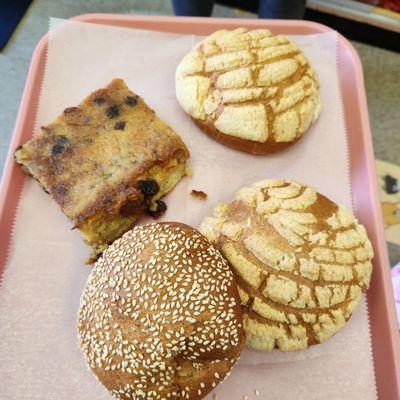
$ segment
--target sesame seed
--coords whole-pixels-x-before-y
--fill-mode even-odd
[[[83,293],[78,319],[78,330],[80,346],[91,369],[102,368],[115,376],[121,372],[129,374],[129,381],[132,385],[118,379],[118,385],[112,392],[116,397],[156,399],[180,397],[189,398],[190,388],[181,389],[179,394],[165,388],[174,387],[174,376],[181,367],[175,365],[175,357],[182,355],[193,362],[194,371],[200,372],[204,362],[195,363],[205,353],[229,351],[237,346],[242,328],[235,312],[239,300],[228,295],[233,279],[227,263],[209,244],[204,238],[188,228],[172,224],[152,224],[135,228],[116,241],[106,250],[93,269]],[[210,383],[213,389],[224,376],[214,372],[215,381]],[[206,384],[200,381],[197,392],[199,396],[205,392]],[[238,354],[234,357],[230,356],[226,361],[236,362]],[[217,366],[217,359],[209,362]],[[219,400],[215,394],[212,400]]]

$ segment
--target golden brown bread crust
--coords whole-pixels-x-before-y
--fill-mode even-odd
[[[297,142],[302,136],[299,137],[290,142],[281,142],[279,143],[272,140],[268,140],[263,143],[227,135],[219,131],[211,121],[204,122],[193,118],[192,119],[197,126],[210,137],[222,144],[237,150],[256,155],[271,154],[285,149]]]
[[[349,318],[361,299],[362,293],[369,285],[372,269],[373,250],[364,229],[350,213],[316,191],[313,187],[290,180],[265,180],[239,190],[235,199],[228,205],[220,205],[216,210],[216,218],[205,218],[200,229],[211,242],[215,243],[229,261],[237,280],[244,310],[244,324],[249,345],[260,350],[269,351],[275,347],[287,351],[303,349],[311,345],[324,342],[337,332]]]
[[[225,259],[201,234],[192,228],[180,223],[156,223],[134,228],[112,244],[94,266],[83,293],[78,318],[78,337],[87,363],[100,381],[116,398],[149,400],[162,399],[200,399],[212,390],[228,373],[238,359],[245,340],[242,324],[242,314],[238,292],[233,276]]]
[[[16,150],[15,157],[18,163],[22,164],[25,170],[39,182],[46,192],[52,196],[76,227],[86,229],[89,235],[101,221],[114,221],[119,218],[118,226],[96,238],[96,244],[87,238],[88,244],[99,246],[110,243],[121,234],[120,230],[126,231],[131,227],[138,215],[142,214],[146,206],[142,191],[137,187],[138,180],[149,178],[157,180],[157,174],[161,177],[157,184],[162,185],[162,179],[166,179],[171,173],[181,166],[180,171],[175,180],[178,181],[185,172],[185,165],[190,153],[178,135],[165,123],[158,118],[153,110],[148,107],[141,98],[130,91],[122,80],[116,78],[105,88],[96,91],[89,96],[77,107],[69,107],[52,123],[45,127],[28,142]],[[162,193],[157,194],[162,195],[173,187],[169,187]]]

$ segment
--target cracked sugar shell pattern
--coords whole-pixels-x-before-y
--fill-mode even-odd
[[[343,326],[359,303],[363,292],[369,285],[372,269],[373,251],[365,230],[350,213],[316,191],[313,187],[290,180],[265,180],[240,190],[235,200],[228,205],[220,204],[215,211],[215,217],[208,217],[203,221],[200,230],[209,240],[217,245],[229,261],[237,280],[244,311],[244,322],[248,344],[257,349],[267,351],[277,348],[285,351],[298,350],[326,341]]]
[[[176,70],[176,95],[181,106],[207,134],[229,146],[253,153],[267,153],[281,149],[298,140],[301,136],[317,118],[321,109],[318,78],[303,53],[293,42],[281,35],[276,36],[264,29],[249,31],[243,27],[232,31],[223,30],[215,32],[195,46],[193,50],[184,57]]]

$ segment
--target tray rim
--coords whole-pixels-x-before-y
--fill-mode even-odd
[[[374,348],[382,339],[372,337],[372,347],[377,391],[380,398],[400,398],[400,344],[392,290],[388,258],[379,201],[375,167],[361,62],[357,53],[349,41],[338,33],[340,45],[349,53],[355,72],[356,99],[360,110],[360,129],[362,136],[362,148],[357,156],[363,158],[365,173],[370,196],[369,204],[373,223],[373,242],[376,255],[374,270],[378,263],[379,279],[374,278],[378,273],[373,274],[373,282],[378,280],[379,285],[375,289],[382,295],[380,308],[384,310],[386,326],[377,328],[379,332],[384,332],[388,341],[380,344],[379,349]],[[38,43],[33,53],[19,110],[0,184],[0,231],[8,230],[8,235],[0,241],[0,288],[2,272],[6,263],[13,229],[13,222],[24,180],[24,176],[13,160],[13,150],[21,143],[25,124],[30,123],[33,127],[40,95],[40,90],[44,72],[43,63],[46,57],[48,37],[47,32]],[[241,26],[266,27],[283,31],[292,29],[296,30],[296,34],[312,34],[334,31],[330,28],[316,22],[289,20],[266,20],[187,17],[155,16],[107,14],[83,14],[70,19],[77,21],[143,29],[151,29],[172,32],[180,24],[186,24],[191,27],[206,28],[210,26],[231,28]],[[383,361],[376,351],[381,350],[382,346],[390,346],[389,358]],[[354,207],[357,214],[356,194],[353,190]],[[370,315],[371,335],[374,336],[374,328]],[[8,212],[7,206],[13,207],[12,212]],[[13,186],[18,186],[18,190],[11,190]],[[366,295],[370,301],[370,290]],[[132,25],[146,25],[147,28]],[[351,164],[353,155],[349,152]],[[169,25],[166,30],[162,24]],[[343,96],[343,87],[340,88]],[[161,29],[156,29],[155,24]],[[382,371],[383,367],[388,370]]]

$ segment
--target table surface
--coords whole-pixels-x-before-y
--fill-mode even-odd
[[[61,1],[43,0],[35,0],[29,8],[10,41],[0,55],[0,89],[2,94],[0,102],[0,169],[1,174],[7,153],[32,53],[38,41],[48,31],[49,17],[68,18],[75,15],[90,13],[155,14],[169,15],[174,14],[169,0],[120,0],[116,2],[112,0],[65,0]],[[400,80],[395,78],[400,68],[400,55],[392,52],[367,45],[353,42],[363,64],[367,96],[375,154],[376,158],[398,164],[400,160],[400,114],[397,109],[400,102]],[[254,14],[247,13],[216,5],[212,16],[227,17],[244,17],[255,18]],[[392,265],[400,261],[400,246],[389,245],[389,253]]]

